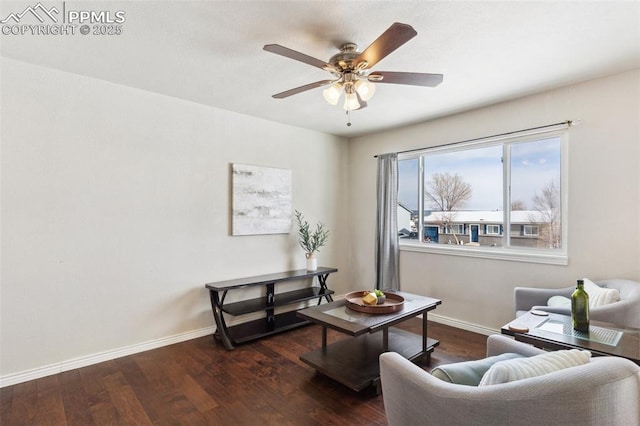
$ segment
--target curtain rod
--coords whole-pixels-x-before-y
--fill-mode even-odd
[[[567,120],[565,121],[531,128],[514,131],[482,137],[476,138],[460,141],[443,144],[430,147],[418,148],[407,150],[397,152],[397,154],[401,154],[425,150],[426,149],[445,147],[487,139],[498,137],[507,136],[518,133],[544,129],[561,125],[567,125],[568,128],[573,124],[573,120]],[[378,155],[374,155],[374,159],[378,157]]]

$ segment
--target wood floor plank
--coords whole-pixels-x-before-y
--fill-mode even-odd
[[[37,403],[37,381],[35,380],[29,382],[18,384],[12,387],[12,398],[9,416],[3,418],[3,424],[7,423],[11,425],[24,425],[33,424],[36,417],[38,408]]]
[[[60,374],[60,387],[62,399],[65,409],[66,423],[70,426],[90,426],[95,425],[90,409],[88,397],[82,384],[82,379],[79,370],[72,370]]]
[[[40,425],[62,425],[66,423],[65,411],[60,388],[59,375],[54,375],[37,380],[37,414],[34,423]]]
[[[171,345],[165,348],[168,353],[184,370],[188,374],[194,376],[199,375],[201,372],[209,370],[215,365],[215,359],[210,350],[212,337],[211,336],[192,340],[190,345]]]
[[[121,372],[117,372],[103,378],[104,385],[110,395],[116,409],[123,425],[137,425],[141,426],[148,425],[152,425],[152,423],[136,396]]]
[[[144,376],[144,381],[139,376],[133,386],[140,398],[142,404],[146,409],[154,424],[163,424],[168,420],[178,416],[193,417],[193,413],[196,409],[185,396],[172,378],[176,373],[170,370],[170,359],[166,364],[158,353],[145,353],[134,355],[135,362]],[[199,420],[190,419],[197,422]]]
[[[0,388],[0,424],[2,424],[4,419],[11,419],[11,409],[13,398],[13,387],[6,387],[4,388]]]
[[[239,346],[230,352],[210,336],[204,337],[8,387],[0,390],[2,426],[47,424],[64,425],[198,425],[245,426],[251,424],[286,426],[331,426],[360,425],[387,426],[382,397],[372,387],[357,393],[320,374],[299,359],[301,354],[317,349],[321,343],[321,326],[310,325]],[[441,342],[433,354],[430,365],[419,365],[428,371],[438,364],[483,358],[486,350],[486,336],[429,322],[429,335]],[[399,325],[404,329],[417,333],[422,332],[422,321],[416,318]],[[329,343],[349,337],[328,329],[327,338]]]
[[[229,406],[223,406],[221,405],[203,413],[203,415],[207,421],[207,425],[221,425],[228,426],[243,425],[238,420],[234,419],[232,411],[233,407]],[[256,424],[255,420],[252,424]]]
[[[189,375],[185,375],[181,384],[181,388],[185,395],[200,412],[205,412],[217,407],[218,404],[211,395],[207,393],[193,377]]]
[[[136,361],[137,356],[129,356],[115,360],[119,370],[121,371],[125,379],[146,411],[148,417],[153,421],[161,416],[156,409],[159,392],[158,388],[152,385]]]
[[[118,371],[116,367],[115,361],[108,361],[106,362],[83,368],[79,370],[81,376],[83,388],[87,396],[91,414],[95,424],[102,425],[118,424],[119,419],[119,415],[108,391],[105,387],[103,382],[103,378]]]

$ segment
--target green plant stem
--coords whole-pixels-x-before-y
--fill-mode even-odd
[[[310,231],[310,224],[304,218],[301,212],[296,210],[295,213],[296,222],[298,227],[298,240],[299,244],[307,254],[307,258],[311,257],[313,253],[318,252],[320,248],[326,244],[329,234],[329,230],[325,229],[323,223],[318,223],[314,231]]]

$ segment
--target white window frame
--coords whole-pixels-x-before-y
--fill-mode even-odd
[[[503,160],[504,164],[510,164],[510,144],[522,142],[530,142],[547,138],[556,137],[560,139],[561,152],[560,167],[561,216],[562,224],[562,244],[561,249],[551,249],[508,246],[499,247],[475,246],[453,246],[445,244],[430,244],[422,242],[420,238],[416,240],[405,239],[401,240],[399,246],[401,251],[406,251],[450,255],[467,257],[559,265],[568,265],[568,161],[568,123],[563,123],[558,125],[512,133],[508,135],[477,139],[472,141],[416,150],[398,154],[398,160],[403,160],[415,158],[419,158],[418,189],[418,194],[424,193],[424,164],[423,155],[448,152],[455,150],[479,148],[498,144],[503,145]],[[424,235],[424,205],[423,196],[419,196],[418,210],[419,214],[418,223],[418,236]],[[503,167],[504,175],[503,189],[504,205],[508,205],[509,196],[508,187],[510,180],[509,167]],[[502,238],[509,242],[511,237],[509,210],[505,209]]]
[[[464,224],[449,224],[444,227],[445,228],[443,233],[445,234],[449,234],[464,235]],[[456,227],[456,231],[452,232],[452,228]]]
[[[496,224],[487,224],[486,227],[485,235],[500,235],[500,226],[502,225]],[[496,232],[490,232],[488,228],[493,227],[497,229]]]
[[[538,236],[539,234],[539,226],[537,225],[523,225],[523,235],[526,236]],[[536,231],[537,232],[532,232],[535,227]],[[531,230],[530,232],[527,232],[528,228]]]

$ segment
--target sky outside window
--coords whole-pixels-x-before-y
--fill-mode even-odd
[[[534,209],[533,200],[536,193],[540,193],[544,187],[548,186],[553,181],[559,189],[561,168],[560,162],[561,150],[560,138],[551,138],[538,141],[514,144],[511,147],[511,202],[519,201],[523,203],[525,209]]]
[[[502,210],[502,147],[498,145],[483,148],[469,149],[427,156],[425,160],[425,188],[427,188],[432,175],[436,173],[462,176],[462,180],[471,185],[472,190],[471,197],[466,204],[457,208],[459,210]],[[430,209],[435,206],[425,204],[425,209]]]
[[[425,155],[425,189],[433,173],[442,173],[457,174],[473,188],[471,198],[460,210],[503,210],[503,184],[502,145],[484,147],[436,154]],[[543,187],[553,180],[556,185],[560,186],[560,138],[555,137],[531,142],[511,144],[511,177],[512,201],[519,201],[528,209],[533,208],[532,201],[535,194],[541,191]],[[413,211],[418,209],[418,196],[419,162],[418,157],[399,161],[398,166],[400,184],[398,198],[401,203]],[[425,201],[425,211],[433,208]]]

